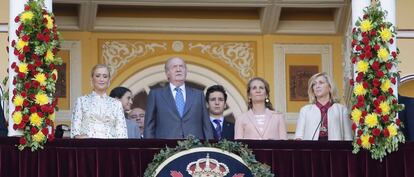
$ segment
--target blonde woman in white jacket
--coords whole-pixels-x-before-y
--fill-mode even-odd
[[[339,96],[335,85],[332,79],[324,72],[322,73],[318,73],[314,75],[309,79],[308,86],[309,104],[301,108],[299,117],[296,128],[295,137],[296,140],[318,140],[322,141],[333,140],[352,140],[353,136],[351,125],[352,124],[348,114],[347,108],[343,105],[339,103]]]

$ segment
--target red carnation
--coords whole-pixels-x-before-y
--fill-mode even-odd
[[[389,41],[390,44],[393,44],[394,42],[393,38],[392,37]]]
[[[391,53],[394,59],[395,58],[397,57],[397,53],[394,51],[392,52]]]
[[[374,30],[371,31],[371,36],[375,36],[376,35],[376,31]]]
[[[397,100],[395,99],[393,99],[392,102],[392,104],[397,104]]]
[[[351,46],[354,47],[357,41],[354,39],[353,39],[351,43]]]
[[[362,81],[363,77],[364,76],[358,75],[356,78],[356,80],[358,83]]]
[[[26,82],[24,85],[25,89],[27,90],[31,87],[30,82]]]
[[[32,113],[36,113],[37,112],[37,108],[34,106],[33,105],[30,109],[31,114]]]
[[[367,56],[364,56],[368,59],[369,59],[373,56],[372,55],[371,51],[366,51],[365,55]]]
[[[385,115],[381,117],[384,122],[388,122],[389,120],[389,116],[387,115]]]
[[[15,48],[14,51],[14,55],[17,56],[21,53]]]
[[[363,131],[359,129],[357,132],[358,136],[362,135],[363,133]]]
[[[30,6],[29,5],[25,5],[24,9],[25,11],[29,11],[30,10]]]
[[[39,117],[44,117],[44,114],[41,112],[39,112],[37,113]]]
[[[16,106],[15,109],[15,111],[21,111],[22,107],[20,106]]]
[[[362,111],[362,117],[365,117],[367,115],[367,111]]]
[[[23,49],[24,52],[26,53],[30,51],[30,50],[29,46],[24,46]]]
[[[372,91],[372,95],[375,96],[379,94],[379,90],[377,88],[373,88]]]
[[[355,26],[352,30],[352,33],[355,33],[356,29]]]
[[[401,123],[400,119],[397,118],[396,121],[396,123],[399,127]]]
[[[16,24],[17,23],[20,21],[20,17],[18,16],[16,16],[14,20]]]
[[[45,119],[45,123],[48,125],[51,125],[51,120],[49,119]]]
[[[20,31],[22,31],[24,27],[23,24],[20,24],[17,30]]]
[[[46,135],[47,135],[49,131],[48,132],[48,128],[43,128],[42,131],[43,134]]]
[[[376,108],[375,111],[377,114],[381,114],[382,113],[382,109],[380,108]]]
[[[381,132],[378,128],[375,128],[375,130],[374,128],[372,132],[374,136],[379,136]]]
[[[49,111],[48,109],[49,114],[53,114],[55,110],[54,109],[53,107],[49,107]]]
[[[15,47],[16,43],[16,41],[14,39],[11,44],[12,47]]]
[[[29,102],[26,100],[23,101],[23,106],[26,107],[28,107],[29,106]]]
[[[11,64],[11,67],[13,70],[16,66],[16,62],[14,62]]]
[[[388,89],[389,94],[393,95],[391,94],[393,94],[393,89],[391,88]]]
[[[364,106],[364,102],[358,102],[357,105],[357,107],[363,107]]]
[[[17,124],[13,124],[13,129],[16,130],[18,129],[18,125]]]
[[[14,84],[12,85],[16,85],[17,81],[16,82],[16,78],[14,78],[12,83]]]
[[[359,56],[360,60],[363,60],[365,58],[365,54],[360,54]]]
[[[25,123],[21,122],[18,126],[17,124],[17,128],[19,129],[23,129],[25,127]]]
[[[389,71],[391,69],[393,65],[391,64],[393,63],[386,63],[386,67]]]
[[[373,69],[377,71],[378,69],[379,71],[379,63],[380,62],[377,61],[373,62],[371,66],[372,66]]]
[[[389,137],[389,132],[387,128],[386,127],[383,131],[384,138],[385,137]]]
[[[33,81],[33,86],[34,88],[38,88],[40,84],[38,81]]]
[[[26,145],[27,142],[24,136],[22,137],[20,137],[19,142],[21,145]]]
[[[368,36],[367,35],[367,32],[363,32],[360,34],[364,37]]]
[[[44,38],[45,43],[46,42],[49,42],[50,40],[50,36],[48,35],[47,34]]]
[[[16,35],[16,36],[20,36],[20,31],[18,30],[15,31]]]
[[[29,120],[29,115],[24,115],[22,119],[23,122],[28,122]]]
[[[374,87],[378,87],[381,83],[378,78],[374,78],[373,81],[373,85]]]
[[[376,43],[374,47],[375,51],[378,51],[380,48],[381,47],[377,44]]]
[[[352,125],[352,130],[355,131],[357,127],[357,126],[354,122]]]
[[[23,73],[18,73],[18,77],[21,79],[24,79],[25,78],[25,74]]]
[[[41,41],[44,41],[44,35],[42,33],[38,33],[36,36],[37,39]]]
[[[36,135],[34,134],[38,133],[38,129],[34,127],[32,127],[30,131],[31,135]]]
[[[23,61],[25,59],[25,55],[21,54],[18,56],[19,61]]]
[[[356,60],[356,56],[351,59],[351,60],[353,64],[355,64],[357,59]]]
[[[377,98],[381,101],[385,100],[385,96],[383,95],[382,95]]]
[[[36,60],[35,62],[35,66],[40,67],[42,64],[43,63],[39,60]]]
[[[25,35],[22,37],[22,40],[26,42],[29,41],[30,37],[31,36]]]
[[[368,46],[369,41],[370,41],[368,37],[364,37],[363,40],[362,40],[365,45]]]
[[[380,102],[380,100],[379,99],[375,99],[373,102],[376,107],[378,107]]]
[[[358,46],[357,44],[356,49],[358,51],[362,50],[362,48],[359,44]]]
[[[362,143],[361,139],[358,138],[357,141],[356,141],[358,145],[361,145]]]
[[[363,86],[366,90],[369,86],[370,85],[366,82],[363,82]]]
[[[372,137],[370,137],[369,140],[370,143],[373,144],[375,143],[375,139]]]
[[[50,32],[51,31],[47,28],[46,27],[43,31],[44,34],[46,34]]]
[[[384,73],[380,70],[379,70],[375,73],[377,73],[377,77],[380,78],[384,76]]]
[[[395,77],[391,77],[390,79],[392,84],[396,84],[396,80]]]

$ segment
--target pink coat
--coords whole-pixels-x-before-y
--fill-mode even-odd
[[[236,118],[235,127],[235,139],[244,139],[267,140],[281,140],[279,139],[286,140],[287,138],[287,133],[285,119],[282,113],[275,112],[268,109],[265,110],[265,127],[263,133],[260,132],[257,127],[258,127],[257,123],[255,120],[255,115],[251,109]]]

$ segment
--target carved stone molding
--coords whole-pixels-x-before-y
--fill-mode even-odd
[[[166,51],[167,49],[167,42],[155,42],[133,41],[118,40],[116,41],[106,41],[102,46],[102,56],[104,63],[108,65],[111,74],[115,75],[118,69],[125,65],[134,59],[141,57],[143,57],[161,50]]]
[[[253,76],[254,72],[253,73],[254,57],[255,57],[253,48],[249,42],[196,42],[192,43],[189,43],[189,51],[196,50],[213,58],[223,61],[235,70],[244,80],[248,80]]]

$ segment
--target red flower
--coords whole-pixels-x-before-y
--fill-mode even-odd
[[[397,118],[396,121],[396,123],[399,127],[401,124],[401,123],[400,119]]]
[[[19,15],[18,17],[17,15],[14,20],[16,24],[17,23],[18,23],[20,19]]]
[[[37,133],[38,133],[38,129],[36,127],[32,127],[30,130],[31,135],[33,135]]]
[[[48,114],[53,114],[55,110],[54,107],[50,106],[48,112],[50,113]]]
[[[16,62],[14,62],[11,64],[11,67],[13,70],[16,66]]]
[[[26,42],[29,41],[30,37],[31,36],[25,35],[22,37],[22,40]]]
[[[32,106],[30,109],[31,114],[32,113],[36,113],[37,111],[37,110],[36,106]]]
[[[368,46],[370,39],[368,37],[364,37],[362,40],[365,45]]]
[[[48,132],[48,128],[43,128],[42,131],[43,134],[46,135],[47,135],[49,131]]]
[[[23,101],[23,106],[26,107],[28,107],[29,106],[29,102],[26,100]]]
[[[391,94],[393,94],[393,89],[391,88],[388,89],[389,94],[393,95]]]
[[[362,135],[363,133],[363,131],[362,130],[358,130],[357,132],[358,136]]]
[[[377,71],[378,69],[379,71],[379,66],[380,68],[379,63],[378,61],[374,61],[371,66],[372,66],[373,69]]]
[[[363,107],[364,106],[364,102],[358,102],[356,106],[359,107]]]
[[[375,96],[379,94],[379,89],[375,88],[373,88],[372,91],[372,95]]]
[[[363,60],[365,58],[365,54],[360,54],[359,56],[360,60]]]
[[[29,115],[23,115],[22,121],[24,122],[28,122],[29,120]]]
[[[49,106],[48,105],[44,105],[42,106],[41,107],[41,111],[45,113],[46,112],[48,112],[49,108]]]
[[[368,14],[364,14],[363,17],[363,19],[367,19],[369,17]]]
[[[25,11],[29,11],[30,10],[30,6],[29,5],[25,5],[24,9]]]
[[[15,111],[21,111],[22,107],[20,106],[16,106],[15,109]]]
[[[365,55],[367,56],[364,56],[368,59],[370,59],[372,57],[372,53],[368,50],[369,51],[366,51]]]
[[[364,102],[364,97],[365,96],[361,95],[357,97],[358,101]]]
[[[18,125],[17,124],[13,124],[13,129],[16,130],[18,129]]]
[[[357,127],[357,126],[354,122],[352,125],[352,130],[355,131]]]
[[[55,74],[53,74],[52,77],[53,80],[56,80],[57,79]]]
[[[362,111],[362,117],[365,117],[367,115],[367,111]]]
[[[376,35],[376,31],[374,30],[371,31],[371,36],[375,36]]]
[[[26,141],[25,137],[20,137],[19,142],[21,145],[26,145],[27,141]]]
[[[382,119],[384,122],[388,122],[389,120],[389,116],[388,115],[384,115],[383,117],[382,115]]]
[[[392,102],[392,104],[397,104],[397,100],[395,99],[393,99]]]
[[[393,65],[391,64],[393,63],[386,63],[386,67],[389,71],[391,69]]]
[[[382,113],[382,109],[380,108],[376,108],[375,111],[377,114],[381,114]]]
[[[375,130],[374,128],[372,132],[374,136],[379,136],[381,132],[378,128],[375,128]]]
[[[373,79],[373,85],[374,87],[378,87],[381,83],[378,78],[374,78],[376,79]]]
[[[45,119],[45,123],[48,125],[51,125],[51,120],[49,119]]]
[[[358,83],[362,81],[363,77],[364,76],[358,75],[356,78],[356,80]]]
[[[17,56],[21,53],[15,48],[14,51],[14,55]]]
[[[382,95],[377,98],[381,101],[385,100],[385,96],[383,95]]]
[[[377,44],[376,43],[374,47],[375,51],[378,51],[380,48],[381,47]]]
[[[38,81],[33,81],[32,84],[33,82],[33,87],[36,88],[38,88],[40,84]]]
[[[358,46],[357,44],[356,49],[358,51],[362,50],[362,48],[359,44]]]
[[[50,40],[50,36],[48,35],[47,34],[44,38],[45,43],[46,42],[49,42]]]
[[[30,82],[26,82],[24,85],[24,86],[26,90],[30,89],[31,85],[30,86]]]
[[[378,70],[377,73],[377,77],[380,78],[384,76],[384,73],[380,70]]]
[[[370,143],[373,144],[375,143],[375,139],[372,137],[370,137],[369,140]]]
[[[356,60],[356,56],[351,59],[351,60],[353,64],[355,64],[357,59]]]
[[[389,40],[390,44],[393,44],[394,42],[393,38],[392,38]]]
[[[25,78],[25,74],[23,73],[18,73],[18,77],[21,79],[24,79]]]
[[[21,54],[18,56],[19,61],[23,61],[25,59],[25,55]]]
[[[375,99],[373,102],[376,107],[378,107],[380,102],[380,100],[379,99]]]
[[[389,137],[389,132],[387,128],[386,127],[383,131],[384,138],[385,137]]]
[[[37,39],[41,41],[44,41],[44,35],[42,33],[38,33],[36,36]]]
[[[357,41],[354,39],[353,39],[351,43],[351,46],[354,47]]]
[[[397,53],[394,51],[392,52],[391,53],[394,59],[395,58],[397,57]]]
[[[49,67],[51,70],[55,69],[55,66],[52,62],[49,66]]]
[[[44,114],[41,112],[39,112],[37,113],[39,117],[44,117]]]
[[[370,85],[366,82],[363,82],[363,86],[366,90],[369,86]]]
[[[361,145],[362,143],[361,139],[358,138],[357,141],[356,141],[358,145]]]
[[[35,62],[35,66],[40,67],[42,64],[43,63],[39,60],[36,60]]]
[[[396,84],[396,80],[395,77],[391,77],[390,79],[392,84]]]

